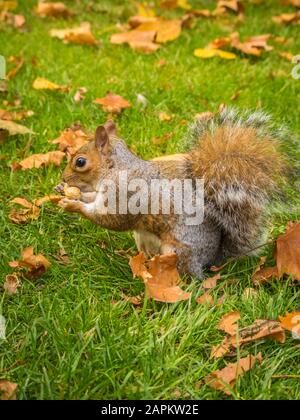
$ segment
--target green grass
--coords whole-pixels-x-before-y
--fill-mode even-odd
[[[120,234],[106,231],[76,216],[67,214],[51,205],[45,206],[39,219],[24,226],[14,225],[8,218],[11,198],[20,196],[32,199],[51,192],[60,179],[61,169],[53,168],[11,172],[9,164],[32,153],[55,150],[48,140],[55,139],[63,129],[78,121],[91,130],[105,121],[106,115],[91,101],[110,90],[130,100],[133,106],[116,119],[122,137],[145,159],[178,150],[186,127],[180,122],[191,120],[197,112],[216,110],[221,103],[230,104],[232,95],[239,91],[240,95],[234,104],[241,108],[255,108],[259,105],[273,114],[275,121],[286,123],[296,134],[300,129],[300,80],[294,80],[290,75],[293,65],[278,56],[277,51],[288,51],[299,55],[299,26],[277,26],[270,17],[294,9],[278,5],[278,1],[268,1],[256,6],[246,2],[246,22],[235,27],[233,18],[227,21],[198,19],[192,30],[184,29],[180,38],[164,46],[154,55],[142,55],[124,46],[110,45],[109,38],[117,21],[125,22],[135,11],[133,3],[114,0],[93,2],[100,8],[95,12],[84,11],[87,0],[74,6],[72,1],[65,1],[79,13],[69,21],[42,19],[32,13],[35,0],[20,0],[17,11],[26,15],[29,32],[21,33],[4,25],[0,31],[0,53],[6,57],[21,54],[25,60],[24,68],[9,84],[7,99],[22,98],[22,108],[34,110],[35,115],[24,123],[38,134],[31,137],[9,137],[1,147],[0,174],[0,215],[1,283],[11,270],[7,262],[19,258],[21,249],[32,244],[37,252],[43,252],[53,265],[42,278],[33,282],[24,280],[18,294],[11,296],[0,290],[0,311],[7,321],[7,341],[0,341],[0,377],[19,383],[18,399],[120,399],[171,398],[222,399],[227,397],[199,382],[210,372],[236,360],[227,358],[216,361],[209,359],[211,347],[221,341],[223,335],[217,329],[219,318],[230,310],[239,310],[242,315],[241,325],[248,325],[258,318],[274,318],[299,307],[299,288],[290,287],[283,282],[260,287],[257,299],[244,299],[243,290],[251,285],[251,274],[256,264],[256,258],[248,258],[232,263],[223,271],[226,299],[223,305],[210,308],[196,304],[195,300],[173,304],[162,304],[145,300],[141,308],[136,308],[120,299],[122,291],[129,295],[135,295],[144,289],[139,279],[133,279],[128,263],[128,256],[115,251],[128,250],[127,255],[137,252],[130,233]],[[231,398],[240,399],[300,399],[300,382],[295,379],[273,379],[274,374],[300,374],[300,349],[289,334],[286,343],[280,344],[270,341],[253,344],[239,351],[241,356],[262,351],[264,362],[239,380]],[[275,50],[258,59],[241,57],[237,60],[200,60],[193,56],[193,49],[203,47],[214,38],[223,36],[236,29],[244,36],[270,33],[290,39],[287,46],[273,43]],[[103,42],[99,48],[64,44],[48,35],[48,29],[71,26],[85,20],[91,22],[94,34]],[[270,238],[282,232],[287,221],[299,218],[299,185],[290,189],[286,205],[278,207],[269,221]],[[38,75],[54,82],[73,86],[69,95],[33,90],[32,83]],[[72,96],[80,85],[89,89],[85,100],[79,104],[73,103]],[[153,145],[151,138],[173,132],[172,138],[162,146]],[[69,265],[63,265],[54,258],[63,246],[69,255]],[[138,92],[145,95],[150,103],[143,112],[135,103]],[[186,283],[186,288],[197,293],[201,290],[201,283],[195,279]],[[170,122],[160,122],[158,116],[160,110],[175,114]],[[181,15],[183,11],[163,12],[165,16]],[[237,284],[226,285],[227,278],[238,278]],[[160,69],[156,63],[161,59],[166,59],[166,65]],[[193,1],[194,7],[202,8],[205,2]],[[297,159],[296,151],[287,145],[291,156]]]

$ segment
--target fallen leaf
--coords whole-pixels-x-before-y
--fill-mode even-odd
[[[234,387],[238,378],[248,371],[252,369],[255,365],[257,361],[262,362],[262,356],[260,352],[257,356],[248,355],[247,357],[241,359],[237,362],[228,364],[224,369],[218,370],[211,373],[205,377],[205,383],[212,388],[218,390],[223,391],[227,395],[231,395],[231,391]]]
[[[154,17],[155,15],[155,11],[151,5],[147,3],[138,3],[137,6],[137,13],[139,16],[150,17]]]
[[[35,168],[39,168],[42,166],[48,166],[51,164],[58,166],[60,165],[62,161],[65,156],[65,153],[60,151],[53,151],[43,154],[33,154],[21,161],[16,163],[15,169],[21,169],[23,170]]]
[[[282,24],[290,24],[294,23],[299,25],[300,23],[300,11],[293,13],[284,13],[281,15],[272,17],[272,19],[275,23]]]
[[[63,92],[67,92],[69,89],[69,87],[65,86],[61,86],[46,79],[41,77],[38,77],[33,83],[33,88],[37,90],[51,90]]]
[[[238,328],[237,321],[240,320],[241,316],[239,312],[235,311],[236,312],[230,312],[223,316],[219,323],[218,328],[218,329],[222,330],[228,334],[232,336],[236,334]]]
[[[300,339],[300,313],[299,311],[297,312],[293,312],[289,313],[287,312],[285,316],[279,316],[280,325],[285,329],[292,332],[296,337],[294,337]]]
[[[196,302],[199,304],[209,304],[207,305],[212,306],[214,303],[214,298],[207,292],[206,292],[196,299]]]
[[[54,29],[50,30],[50,36],[58,38],[62,40],[66,43],[73,43],[83,45],[88,45],[93,46],[98,45],[98,42],[92,34],[91,29],[90,23],[86,22],[82,22],[80,26],[75,28],[61,29]]]
[[[77,150],[78,150],[94,138],[94,134],[90,133],[85,130],[79,125],[74,125],[69,128],[65,129],[60,135],[59,137],[51,141],[51,143],[59,145],[59,151],[68,153],[71,155],[75,154]]]
[[[124,293],[121,293],[121,295],[122,299],[133,304],[135,306],[140,306],[142,303],[142,295],[133,296],[129,296]]]
[[[292,53],[288,52],[279,52],[279,56],[286,59],[287,61],[292,62],[294,55]]]
[[[10,382],[6,380],[0,380],[0,400],[16,400],[16,391],[18,387],[18,385],[14,383]],[[10,3],[8,2],[3,2],[6,3]],[[0,4],[1,6],[1,2]]]
[[[164,122],[165,121],[170,121],[172,119],[172,115],[171,115],[166,112],[159,112],[158,116],[160,121]]]
[[[55,2],[51,3],[47,2],[42,2],[40,1],[36,7],[35,12],[41,17],[61,17],[65,18],[69,17],[73,15],[73,12],[70,11],[64,3],[60,2]]]
[[[171,9],[178,8],[176,7],[181,8],[185,10],[189,10],[193,7],[189,4],[188,0],[161,0],[159,5],[160,5],[161,8],[169,10]]]
[[[1,109],[0,110],[0,119],[2,120],[13,121],[17,121],[30,117],[34,115],[34,112],[29,110],[13,111],[9,111]]]
[[[15,77],[20,70],[23,66],[24,65],[24,61],[22,57],[18,56],[12,56],[8,58],[8,62],[11,63],[12,63],[16,66],[13,68],[7,73],[6,78],[8,80],[10,80]]]
[[[84,87],[80,87],[76,92],[73,99],[74,99],[75,102],[78,103],[84,99],[85,99],[85,93],[87,93],[87,89]]]
[[[276,242],[276,253],[275,253],[278,272],[280,277],[285,274],[295,277],[300,282],[300,222],[295,223],[291,223],[286,226],[286,231],[284,235],[279,236]]]
[[[14,14],[10,12],[6,11],[2,11],[0,14],[0,22],[3,22],[19,30],[24,29],[26,22],[26,20],[24,16],[19,14]]]
[[[14,223],[19,224],[23,224],[33,220],[35,220],[39,217],[40,211],[40,210],[37,205],[34,204],[25,199],[20,197],[17,197],[10,201],[12,202],[10,203],[17,204],[23,207],[23,209],[12,209],[9,214],[9,219]]]
[[[112,35],[109,41],[113,44],[119,44],[128,43],[131,48],[139,50],[144,52],[149,53],[153,52],[160,48],[160,46],[154,43],[155,31],[146,31],[142,32],[137,30],[133,30],[131,31]]]
[[[25,248],[22,252],[22,258],[21,260],[9,262],[9,266],[13,268],[23,269],[23,268],[27,269],[26,273],[26,277],[33,279],[42,276],[51,265],[44,255],[40,254],[34,255],[33,246]]]
[[[57,260],[63,264],[66,265],[69,263],[69,258],[67,253],[64,248],[60,248],[58,255],[55,257],[56,259]]]
[[[263,50],[270,51],[274,48],[267,44],[267,42],[271,36],[270,34],[259,35],[257,36],[248,37],[244,42],[240,41],[240,37],[238,32],[233,32],[229,37],[223,38],[218,38],[213,41],[209,44],[208,48],[213,49],[218,49],[227,46],[229,46],[242,52],[248,55],[260,56]]]
[[[247,327],[243,328],[239,330],[237,335],[232,335],[225,337],[221,344],[212,348],[211,357],[218,358],[222,357],[229,352],[231,348],[237,348],[242,345],[262,339],[267,338],[271,338],[280,343],[285,343],[285,333],[283,329],[278,321],[268,320],[256,320],[253,324]]]
[[[102,98],[98,98],[94,100],[94,103],[102,105],[103,110],[106,112],[119,114],[123,109],[131,107],[131,104],[121,96],[115,94],[111,92],[108,92],[106,96]]]
[[[210,58],[218,56],[219,57],[225,59],[235,59],[237,58],[236,54],[218,49],[206,48],[202,49],[195,49],[194,51],[194,55],[199,58]]]
[[[273,278],[274,278],[278,279],[279,277],[278,270],[276,266],[272,267],[261,268],[252,275],[252,279],[255,285],[260,285],[268,282]]]
[[[51,195],[47,195],[38,199],[35,199],[33,202],[33,204],[39,207],[48,202],[57,203],[61,200],[61,196],[60,195],[50,194]]]
[[[300,0],[286,0],[287,4],[293,6],[300,8]]]
[[[217,283],[217,281],[221,279],[221,275],[220,274],[216,274],[215,276],[208,278],[207,279],[203,281],[202,286],[206,289],[212,289],[216,287]]]
[[[30,134],[34,134],[31,130],[24,126],[16,123],[12,121],[9,121],[0,119],[0,130],[4,130],[8,132],[10,136],[11,135],[19,135]]]
[[[5,281],[3,287],[6,292],[10,295],[16,294],[18,292],[18,288],[19,288],[21,284],[19,279],[17,275],[15,274],[10,274],[12,275],[8,275],[5,277]]]
[[[129,264],[134,275],[143,278],[148,296],[158,301],[172,303],[179,301],[188,299],[191,294],[183,291],[178,285],[181,280],[176,267],[177,261],[177,255],[175,254],[158,255],[148,261],[142,252],[136,256],[130,258]]]
[[[136,30],[139,31],[153,31],[156,33],[155,42],[160,43],[164,43],[175,40],[180,36],[181,32],[181,21],[177,19],[169,20],[163,19],[158,17],[157,20],[153,22],[146,22],[138,26]]]

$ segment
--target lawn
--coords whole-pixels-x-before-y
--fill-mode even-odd
[[[0,99],[13,100],[17,95],[22,101],[22,108],[34,111],[34,116],[21,123],[35,131],[35,136],[11,136],[1,145],[0,176],[0,250],[1,285],[12,270],[7,263],[19,258],[22,248],[33,245],[36,252],[41,252],[51,261],[51,268],[36,281],[23,280],[18,293],[10,296],[0,288],[0,313],[7,319],[6,340],[0,340],[0,379],[6,379],[18,384],[17,398],[25,399],[300,399],[300,383],[298,378],[274,378],[274,375],[300,375],[300,345],[289,333],[283,345],[270,340],[254,343],[238,351],[238,357],[262,352],[263,362],[241,378],[229,397],[204,385],[203,377],[237,359],[225,357],[215,360],[210,358],[211,348],[222,340],[224,335],[217,328],[220,318],[229,311],[240,311],[242,327],[259,318],[274,319],[299,307],[299,287],[292,287],[284,280],[261,286],[256,297],[246,298],[244,288],[253,287],[251,275],[259,259],[251,257],[232,262],[222,272],[222,280],[212,294],[215,295],[222,286],[227,296],[221,306],[200,305],[194,300],[170,304],[144,299],[141,307],[136,307],[122,298],[122,293],[135,296],[145,288],[139,278],[133,278],[127,258],[137,252],[131,233],[108,232],[75,215],[68,214],[50,204],[44,206],[39,219],[23,225],[16,225],[9,220],[10,200],[17,196],[32,199],[51,193],[59,182],[63,166],[12,172],[9,165],[33,153],[43,153],[56,148],[48,141],[56,138],[62,130],[76,122],[92,131],[108,117],[93,101],[111,91],[129,100],[132,106],[115,119],[122,137],[141,157],[148,158],[178,151],[187,126],[197,113],[217,110],[222,102],[245,109],[261,107],[272,114],[278,124],[285,123],[296,135],[300,130],[300,81],[291,76],[293,64],[277,53],[289,50],[294,56],[300,53],[299,25],[276,25],[270,17],[295,9],[270,0],[256,4],[246,0],[245,22],[237,24],[235,15],[225,19],[196,19],[193,29],[185,29],[177,40],[163,45],[157,52],[147,55],[135,51],[124,45],[112,45],[109,40],[117,22],[123,23],[136,12],[134,1],[64,1],[78,13],[68,21],[61,19],[42,19],[33,13],[36,0],[19,0],[17,11],[26,17],[28,30],[24,33],[6,25],[0,26],[0,54],[7,58],[14,55],[23,55],[25,62],[23,68],[9,83],[9,92]],[[194,48],[203,48],[213,39],[225,36],[237,29],[242,37],[267,33],[289,39],[286,45],[270,41],[275,48],[258,58],[245,56],[240,52],[236,60],[196,58],[193,54]],[[300,219],[299,184],[296,180],[287,190],[282,203],[271,206],[268,222],[269,238],[275,238],[283,232],[287,221]],[[84,20],[90,22],[94,36],[102,42],[99,47],[68,45],[49,36],[49,29],[75,26]],[[70,93],[33,90],[32,83],[38,77],[43,77],[59,84],[72,86]],[[296,165],[299,154],[296,141],[292,146],[287,140],[286,148],[292,164]],[[201,281],[185,278],[184,288],[198,294],[201,290]],[[88,89],[85,100],[79,103],[73,101],[74,94],[81,85]],[[157,12],[167,17],[183,16],[183,9],[168,11],[157,8]],[[191,1],[194,8],[214,8],[215,1]],[[68,264],[63,264],[56,258],[61,248],[65,248],[69,258]],[[149,102],[144,110],[136,102],[137,93],[144,95]],[[173,133],[167,142],[157,145],[151,139]],[[162,122],[158,117],[159,111],[174,115],[171,120]],[[264,251],[272,262],[273,247],[269,246]],[[94,12],[86,6],[94,2]],[[160,60],[165,60],[165,65],[159,65]],[[228,279],[239,280],[231,284]]]

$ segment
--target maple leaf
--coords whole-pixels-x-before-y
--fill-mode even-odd
[[[279,236],[276,242],[276,253],[275,253],[278,272],[279,276],[286,274],[294,277],[300,282],[300,222],[295,223],[289,223],[286,227],[286,231],[284,235]]]
[[[9,262],[9,266],[13,268],[23,269],[23,268],[27,269],[26,277],[33,279],[42,276],[51,265],[45,256],[41,254],[34,255],[33,248],[32,246],[26,248],[21,252],[22,256],[21,260]]]
[[[179,301],[188,299],[190,297],[190,293],[184,292],[178,285],[181,280],[176,267],[177,261],[177,255],[175,254],[157,255],[148,261],[142,252],[137,255],[137,256],[130,258],[129,264],[134,275],[142,278],[145,284],[146,290],[149,297],[157,301],[173,303]]]
[[[260,352],[257,356],[248,355],[248,356],[239,360],[235,363],[230,363],[224,368],[220,370],[215,371],[211,373],[205,377],[205,383],[212,388],[218,390],[223,391],[227,395],[231,395],[231,389],[235,387],[236,380],[246,372],[252,369],[255,365],[257,361],[262,362],[262,356]]]
[[[18,385],[14,383],[10,382],[6,380],[0,380],[0,400],[16,400],[16,392]]]
[[[64,3],[60,2],[55,2],[51,3],[47,2],[39,2],[37,6],[36,7],[35,12],[41,17],[62,17],[66,18],[72,16],[74,13],[68,9],[66,5]]]
[[[115,94],[111,92],[108,92],[106,96],[102,98],[98,98],[94,100],[94,103],[102,105],[103,110],[106,112],[119,114],[123,109],[131,107],[131,104],[121,96]]]
[[[87,22],[83,22],[79,27],[64,29],[54,29],[50,30],[50,37],[56,37],[62,40],[66,43],[73,43],[83,45],[88,45],[93,46],[98,45],[98,42],[93,35],[91,31],[91,25]]]
[[[59,145],[59,151],[68,153],[71,155],[75,154],[77,150],[78,150],[94,138],[94,134],[90,133],[85,130],[79,125],[75,124],[69,128],[65,129],[60,135],[59,137],[51,141],[51,143]]]

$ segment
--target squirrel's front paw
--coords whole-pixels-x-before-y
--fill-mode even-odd
[[[82,212],[82,204],[79,200],[75,200],[66,198],[62,198],[58,203],[58,205],[64,209],[64,210],[72,212]]]

